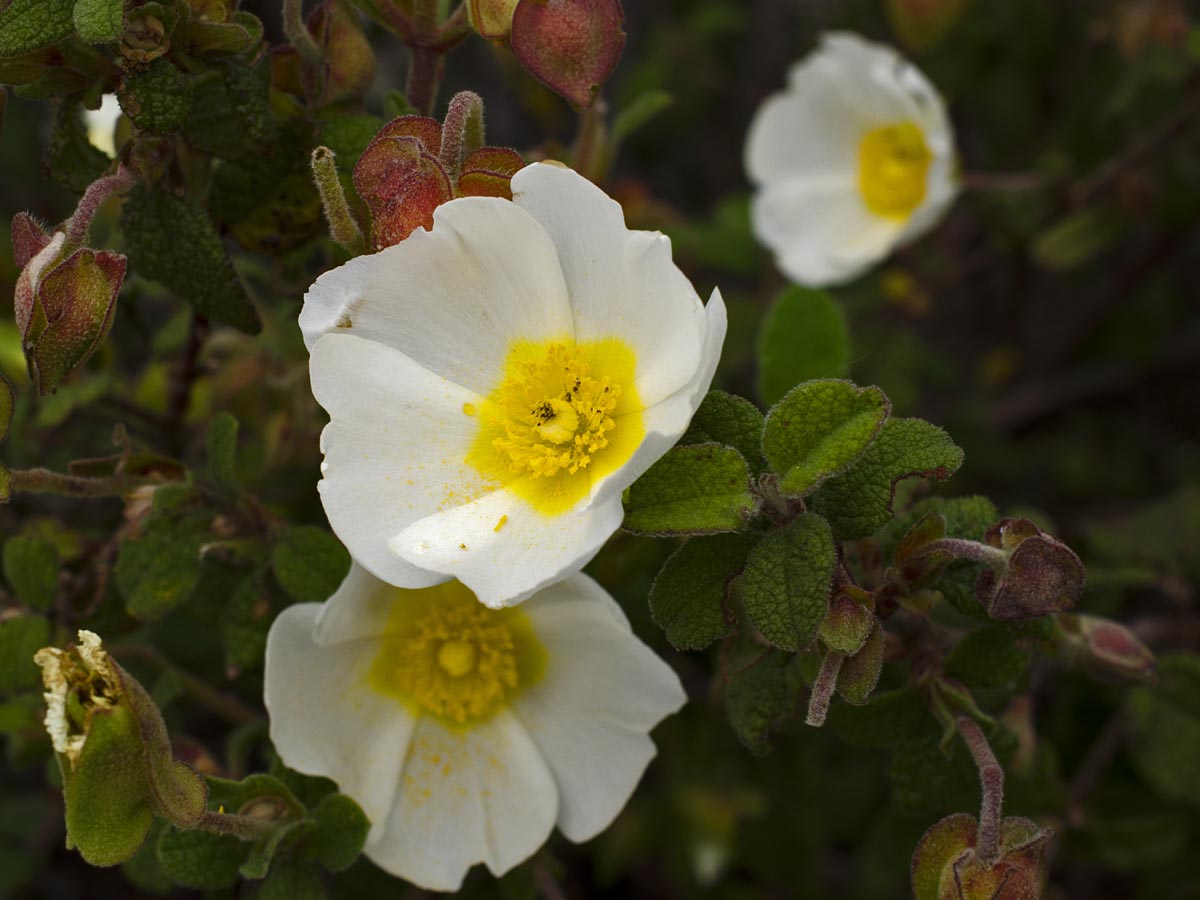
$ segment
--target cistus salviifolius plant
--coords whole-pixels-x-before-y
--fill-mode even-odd
[[[1192,862],[1200,848],[1200,414],[1200,324],[1191,261],[1200,249],[1200,21],[1180,0],[984,4],[967,0],[857,0],[829,6],[730,0],[0,0],[0,199],[11,236],[0,263],[13,314],[0,326],[0,896],[27,898],[186,896],[264,898],[463,897],[823,897],[853,900],[1185,900],[1200,897]]]

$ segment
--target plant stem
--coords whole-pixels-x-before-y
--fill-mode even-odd
[[[332,239],[353,255],[361,255],[366,249],[363,234],[349,206],[336,169],[335,154],[327,147],[319,146],[312,152],[311,163],[312,175],[320,195]]]
[[[435,48],[420,43],[416,43],[410,47],[410,56],[405,95],[408,102],[417,109],[420,114],[428,116],[432,114],[443,69],[443,57]]]
[[[203,680],[181,669],[154,648],[144,644],[116,644],[109,648],[110,652],[120,659],[139,659],[175,676],[189,696],[206,709],[233,724],[239,725],[260,724],[263,720],[262,715],[236,698],[213,688]]]
[[[812,687],[806,719],[806,724],[815,727],[820,727],[824,724],[837,683],[839,673],[845,658],[843,654],[830,651],[825,657]]]
[[[89,185],[81,198],[73,215],[65,224],[67,252],[85,243],[93,219],[98,209],[108,198],[131,188],[136,181],[135,175],[122,164],[114,174],[101,177]]]
[[[54,494],[82,497],[118,497],[139,486],[162,483],[153,478],[135,478],[120,474],[104,477],[92,477],[71,475],[38,467],[36,468],[10,471],[10,489],[11,493]]]
[[[467,154],[484,145],[483,101],[476,93],[462,90],[451,99],[443,126],[440,160],[452,184],[456,183],[461,170],[463,160]]]
[[[208,334],[208,322],[203,316],[193,313],[186,345],[181,356],[172,371],[168,386],[167,410],[164,419],[164,430],[173,452],[178,453],[182,451],[184,442],[181,432],[189,404],[193,384],[197,375],[200,351]]]
[[[979,773],[982,797],[975,852],[983,866],[992,866],[999,857],[1001,816],[1004,787],[1004,772],[980,727],[973,720],[961,715],[956,721],[958,731],[969,749]]]
[[[196,824],[195,829],[217,834],[231,835],[248,842],[256,842],[269,837],[278,828],[278,823],[254,818],[248,816],[207,811]]]
[[[304,60],[311,65],[320,65],[324,59],[324,55],[321,49],[315,42],[304,21],[302,6],[302,0],[283,0],[282,11],[283,30],[288,40]]]
[[[1003,550],[989,545],[974,541],[956,538],[942,538],[931,542],[921,549],[920,555],[925,555],[939,550],[943,550],[951,553],[958,558],[968,560],[1003,569],[1007,567],[1008,561],[1008,556]]]

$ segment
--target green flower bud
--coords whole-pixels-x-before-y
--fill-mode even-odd
[[[519,0],[512,18],[510,47],[521,64],[538,79],[580,109],[591,106],[600,87],[614,72],[624,47],[623,11],[619,0]]]
[[[916,900],[1037,900],[1041,897],[1046,874],[1044,852],[1051,833],[1028,819],[1010,816],[1001,823],[998,856],[994,861],[984,861],[976,853],[978,830],[976,819],[966,814],[954,814],[943,819],[929,829],[918,844],[912,860],[911,873],[912,890]]]
[[[874,605],[872,596],[869,592],[853,587],[847,587],[833,597],[827,614],[820,627],[819,637],[831,650],[848,655],[856,654],[864,646],[876,623],[873,611]]]
[[[33,657],[42,670],[47,708],[45,722],[63,777],[68,847],[77,848],[86,861],[97,866],[113,866],[133,857],[148,835],[157,813],[182,827],[194,826],[206,812],[207,788],[203,777],[190,766],[174,759],[163,718],[145,690],[103,650],[99,636],[81,629],[77,643],[65,649],[43,648]]]
[[[862,647],[853,655],[846,658],[838,674],[837,691],[851,705],[865,705],[878,683],[882,670],[886,640],[883,630],[872,615],[872,627]]]
[[[977,596],[991,617],[1000,620],[1018,620],[1068,610],[1074,606],[1082,593],[1085,581],[1085,571],[1081,560],[1067,545],[1042,531],[1030,520],[1005,518],[989,528],[985,535],[986,544],[1004,552],[1007,564],[983,570],[976,584]]]
[[[511,31],[514,12],[518,4],[518,0],[468,0],[467,5],[468,19],[473,28],[484,38],[495,41],[502,41],[508,38]]]
[[[376,74],[376,61],[372,48],[363,31],[357,16],[338,0],[327,0],[313,11],[306,24],[324,55],[319,87],[315,91],[319,106],[327,106],[365,95],[374,82]]]

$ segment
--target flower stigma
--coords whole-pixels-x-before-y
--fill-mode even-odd
[[[920,129],[911,121],[872,129],[863,136],[859,144],[858,167],[858,185],[863,201],[871,212],[887,218],[904,219],[911,215],[920,205],[926,194],[927,173],[933,157]]]

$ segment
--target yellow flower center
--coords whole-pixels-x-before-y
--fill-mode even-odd
[[[487,718],[504,705],[516,691],[538,679],[544,667],[544,652],[525,615],[516,609],[492,610],[482,605],[467,588],[456,581],[417,591],[397,589],[397,600],[381,647],[367,678],[376,690],[409,704],[415,713],[429,714],[453,725],[464,725]]]
[[[634,382],[636,357],[628,345],[616,338],[581,343],[565,338],[542,342],[517,341],[510,347],[502,378],[480,409],[463,407],[466,415],[480,414],[480,429],[466,460],[488,478],[510,487],[543,514],[552,515],[568,510],[589,493],[592,481],[613,471],[630,458],[644,436],[641,405]]]
[[[859,146],[858,175],[859,190],[868,209],[877,215],[889,218],[904,219],[913,213],[925,198],[927,175],[932,157],[921,130],[910,121],[869,130],[862,138]]]

